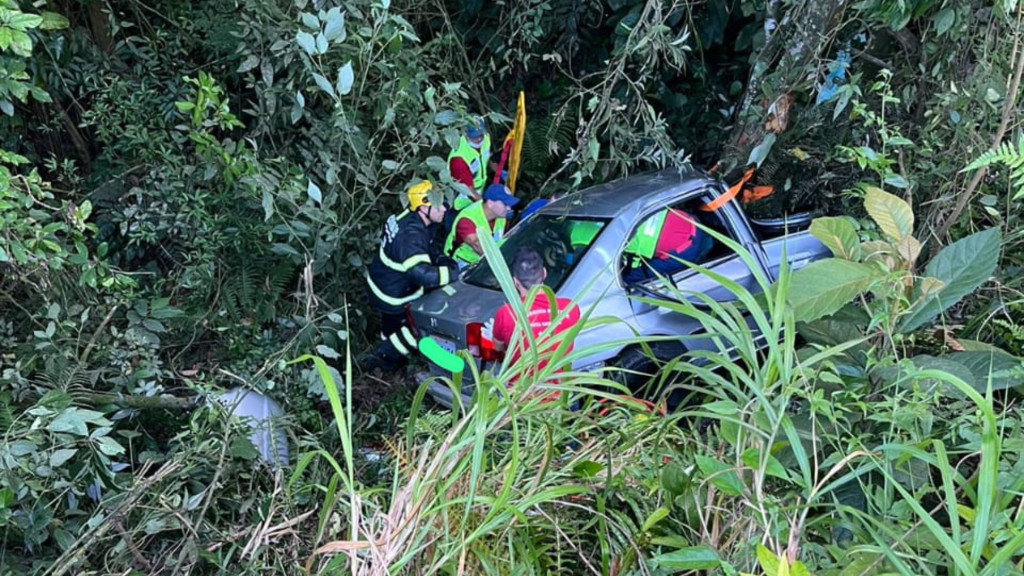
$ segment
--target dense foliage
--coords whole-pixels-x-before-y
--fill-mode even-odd
[[[530,0],[514,2],[434,0],[0,1],[0,547],[0,574],[362,573],[664,574],[695,570],[769,574],[1020,573],[1022,535],[1019,383],[1023,381],[1024,153],[1020,92],[1024,58],[1024,11],[1015,0],[728,0]],[[835,254],[752,295],[737,288],[733,305],[678,306],[716,336],[720,353],[683,356],[664,365],[655,381],[691,394],[689,407],[667,415],[616,394],[615,374],[573,374],[560,403],[539,402],[543,377],[525,372],[510,392],[498,384],[511,375],[466,374],[479,384],[475,409],[454,415],[430,410],[406,383],[364,375],[350,363],[372,340],[375,318],[364,306],[363,274],[382,218],[401,207],[401,192],[416,177],[450,188],[444,160],[468,114],[483,113],[496,140],[504,136],[518,92],[525,92],[529,115],[520,193],[534,198],[655,168],[691,163],[728,177],[749,163],[776,194],[748,207],[755,215],[814,209],[813,233]],[[266,393],[285,407],[293,462],[280,470],[262,464],[243,427],[209,399],[239,384]],[[765,351],[749,336],[744,313],[768,336]],[[497,271],[507,293],[513,294],[507,271]]]

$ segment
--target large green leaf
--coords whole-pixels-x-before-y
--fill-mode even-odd
[[[1024,366],[1021,359],[1001,350],[993,350],[991,351],[967,351],[950,353],[947,357],[966,367],[974,377],[975,389],[984,394],[991,377],[991,385],[993,390],[1001,390],[1017,386],[1024,382]]]
[[[708,546],[693,546],[652,557],[651,561],[655,566],[677,572],[715,569],[719,567],[721,562],[717,552]]]
[[[856,304],[849,304],[830,316],[810,322],[803,322],[797,325],[797,329],[800,335],[810,343],[834,346],[863,337],[865,331],[870,323],[871,318],[862,307]]]
[[[919,355],[912,358],[913,364],[920,370],[938,370],[957,377],[977,389],[977,381],[973,372],[962,363],[952,359],[948,355],[944,356]],[[938,386],[944,395],[953,398],[963,398],[964,394],[955,387],[950,385],[945,382],[933,379],[918,380],[918,385],[924,389],[931,390]]]
[[[697,455],[695,459],[698,467],[709,482],[719,489],[722,493],[733,496],[738,496],[742,494],[745,488],[743,482],[738,475],[734,468],[710,457]]]
[[[877,277],[873,268],[865,264],[833,258],[814,262],[793,274],[791,278],[788,299],[794,310],[796,321],[809,322],[833,314],[870,287]]]
[[[856,261],[860,260],[861,252],[860,240],[854,227],[849,218],[843,217],[816,218],[812,223],[809,230],[811,234],[829,248],[836,257]]]
[[[936,278],[946,284],[940,289],[934,291],[920,299],[908,312],[900,326],[901,332],[910,332],[928,323],[945,310],[976,289],[991,276],[997,266],[1001,242],[1001,233],[996,227],[970,235],[952,244],[938,253],[926,266],[923,276]]]
[[[896,196],[875,187],[866,187],[865,208],[884,234],[892,241],[897,241],[913,233],[914,217],[911,207],[903,200]]]

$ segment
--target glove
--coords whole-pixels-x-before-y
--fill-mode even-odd
[[[493,342],[493,331],[494,319],[492,318],[485,323],[481,330],[481,339]]]
[[[438,258],[437,263],[438,266],[446,267],[452,269],[457,269],[458,267],[457,262],[452,258],[448,256],[444,255]]]

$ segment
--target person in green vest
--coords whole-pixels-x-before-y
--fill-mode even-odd
[[[683,261],[701,263],[713,247],[713,238],[696,226],[696,218],[684,211],[676,208],[669,208],[660,211],[645,220],[636,231],[623,251],[629,256],[623,280],[628,283],[640,282],[654,277],[658,274],[669,276],[686,267]]]
[[[519,199],[511,195],[509,189],[501,184],[493,184],[484,191],[482,199],[471,204],[459,213],[445,243],[444,253],[454,258],[460,268],[478,261],[483,252],[478,235],[489,231],[496,242],[501,240],[504,234],[506,223],[506,217],[511,209],[518,203]]]
[[[460,211],[481,198],[482,193],[488,182],[487,173],[496,169],[496,165],[490,161],[491,153],[491,140],[482,117],[474,117],[466,127],[457,145],[448,156],[448,167],[453,181],[462,185],[453,205],[456,211]]]

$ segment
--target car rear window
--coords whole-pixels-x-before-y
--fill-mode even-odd
[[[513,229],[505,239],[500,248],[506,264],[510,264],[517,252],[524,248],[534,248],[544,259],[547,272],[546,285],[556,291],[580,261],[606,224],[608,220],[573,218],[563,216],[536,214]],[[500,286],[490,267],[484,259],[467,271],[463,277],[464,281],[472,285],[489,289],[499,290]]]

